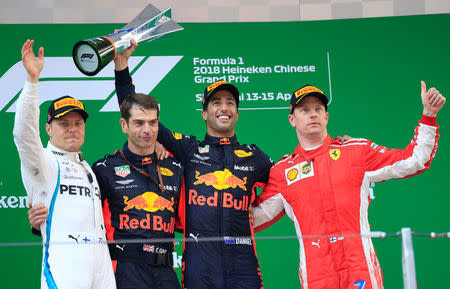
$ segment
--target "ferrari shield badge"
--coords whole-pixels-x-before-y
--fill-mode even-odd
[[[332,159],[335,160],[337,160],[341,157],[340,156],[341,153],[339,149],[331,149],[333,150],[329,150],[329,154]]]

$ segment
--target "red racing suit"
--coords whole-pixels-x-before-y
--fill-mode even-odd
[[[284,156],[271,170],[268,185],[257,199],[258,207],[254,208],[255,221],[255,231],[261,230],[280,218],[285,212],[294,223],[299,240],[300,260],[299,272],[302,289],[375,288],[383,288],[382,275],[371,239],[367,237],[349,237],[353,235],[367,234],[371,231],[368,219],[368,210],[370,199],[371,184],[391,179],[406,178],[420,173],[427,169],[435,155],[439,136],[435,117],[422,116],[413,139],[405,149],[388,149],[365,139],[354,139],[340,143],[328,136],[321,146],[312,150],[305,150],[299,145],[292,154]],[[306,236],[318,236],[310,239]]]

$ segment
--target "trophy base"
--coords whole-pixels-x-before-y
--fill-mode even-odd
[[[111,41],[106,37],[98,37],[90,39],[77,42],[74,47],[72,56],[75,64],[78,69],[84,74],[90,76],[94,76],[101,70],[110,62],[113,60],[116,55],[116,51],[115,47]]]

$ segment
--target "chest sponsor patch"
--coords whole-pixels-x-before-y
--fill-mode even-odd
[[[167,168],[161,167],[160,170],[162,175],[167,176],[173,176],[174,174],[171,170]]]
[[[249,171],[255,171],[255,170],[254,166],[244,166],[234,165],[234,170]]]
[[[243,150],[235,150],[234,152],[236,156],[238,156],[240,158],[248,157],[254,154],[251,152],[246,152]]]
[[[329,154],[332,159],[336,161],[337,160],[340,158],[341,153],[340,149],[331,149],[330,151],[329,149]]]
[[[128,176],[130,173],[130,167],[127,165],[123,165],[125,166],[114,167],[115,173],[117,176],[124,177]]]
[[[205,147],[199,147],[198,149],[199,153],[209,153],[209,150],[210,146],[208,145],[203,146]]]
[[[126,185],[131,183],[134,182],[134,179],[127,179],[125,180],[120,180],[115,182],[122,185]]]
[[[303,162],[298,164],[297,164],[289,168],[285,169],[285,175],[287,183],[287,185],[289,185],[302,179],[314,176],[313,162]]]
[[[211,157],[207,156],[203,156],[198,154],[193,153],[195,154],[193,156],[198,159],[202,161],[205,161],[209,159]]]

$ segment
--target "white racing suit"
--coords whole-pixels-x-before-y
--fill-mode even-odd
[[[87,162],[83,160],[81,152],[69,152],[56,148],[49,142],[46,149],[42,147],[39,131],[39,107],[38,84],[26,82],[18,101],[16,111],[13,135],[19,153],[23,183],[27,193],[33,205],[43,204],[49,209],[49,215],[44,223],[40,227],[43,239],[43,253],[41,283],[41,288],[96,289],[116,288],[112,265],[105,239],[105,232],[102,214],[100,193],[95,176]]]

